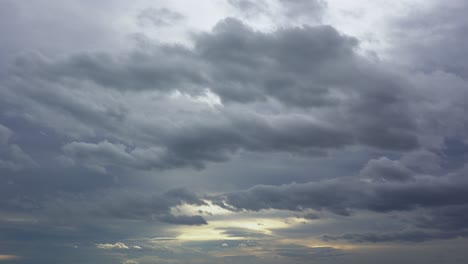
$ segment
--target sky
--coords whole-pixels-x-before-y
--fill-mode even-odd
[[[71,0],[0,1],[0,263],[139,264],[282,263],[359,264],[468,263],[468,79],[468,1],[458,0],[355,0],[134,0]]]

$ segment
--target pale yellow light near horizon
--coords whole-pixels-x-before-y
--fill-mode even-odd
[[[8,261],[18,259],[21,257],[14,255],[0,255],[0,261]]]

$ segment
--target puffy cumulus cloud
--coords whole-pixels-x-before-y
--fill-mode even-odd
[[[117,242],[114,244],[96,244],[96,247],[100,249],[129,249],[129,247],[123,243],[121,242]]]

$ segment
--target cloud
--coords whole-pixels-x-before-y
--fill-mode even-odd
[[[179,216],[167,214],[168,215],[164,215],[159,218],[160,221],[172,224],[185,225],[206,225],[208,224],[206,220],[201,216],[198,215],[194,216],[187,216],[183,215]]]
[[[98,208],[91,207],[87,209],[90,216],[110,218],[155,221],[178,225],[206,225],[207,223],[203,217],[198,215],[191,216],[185,215],[175,215],[171,213],[171,208],[184,204],[197,205],[205,205],[205,202],[199,199],[196,195],[185,189],[174,189],[159,195],[154,195],[150,197],[134,194],[118,196],[111,193],[107,199],[103,199]]]
[[[330,86],[338,86],[339,80],[334,80],[332,76],[323,75],[332,61],[341,61],[345,71],[352,68],[347,68],[349,64],[353,64],[353,50],[357,43],[356,39],[339,34],[335,29],[329,26],[290,28],[269,33],[257,32],[235,19],[229,18],[218,23],[214,28],[212,33],[200,34],[196,39],[195,46],[195,52],[212,65],[213,77],[215,82],[211,86],[214,92],[220,96],[223,101],[233,101],[244,102],[264,100],[269,96],[291,105],[306,106],[327,105],[333,103],[334,98],[329,92]]]
[[[240,0],[227,0],[228,3],[232,6],[236,8],[245,13],[250,13],[248,12],[257,13],[264,11],[267,6],[265,2],[263,1]]]
[[[456,232],[460,230],[466,230],[468,227],[468,214],[467,212],[468,206],[465,204],[461,205],[455,205],[431,209],[427,214],[416,216],[416,226],[421,228],[425,228],[438,229],[438,230]]]
[[[127,147],[122,144],[113,144],[107,141],[103,141],[96,144],[77,142],[68,143],[62,148],[66,158],[71,159],[72,163],[82,164],[91,168],[102,172],[106,172],[106,167],[110,165],[116,165],[126,167],[133,167],[139,169],[143,169],[162,168],[166,166],[162,157],[164,150],[158,148],[142,149],[136,148],[130,151],[127,151]]]
[[[243,228],[231,228],[225,227],[227,228],[219,228],[217,229],[221,231],[221,233],[229,237],[236,238],[253,238],[251,239],[265,238],[269,236],[269,235],[264,232]]]
[[[280,256],[291,258],[299,260],[306,260],[308,261],[312,259],[319,259],[336,257],[344,254],[341,250],[331,247],[308,247],[297,245],[287,245],[276,249],[273,251]]]
[[[139,262],[135,260],[126,260],[121,263],[123,264],[139,264]]]
[[[412,210],[418,207],[429,208],[433,207],[464,204],[468,202],[468,197],[466,193],[468,186],[466,181],[439,179],[435,179],[406,182],[395,182],[387,183],[373,182],[369,183],[346,179],[339,179],[305,183],[300,184],[296,183],[278,186],[259,185],[243,191],[228,193],[214,198],[216,204],[233,211],[243,210],[256,211],[274,209],[297,211],[302,211],[306,209],[327,210],[340,215],[349,215],[351,210],[367,210],[377,212],[402,211]]]
[[[468,231],[460,231],[460,230],[448,232],[432,231],[426,231],[417,230],[413,231],[406,231],[391,233],[360,233],[345,234],[336,236],[332,235],[325,235],[321,237],[325,241],[330,241],[343,240],[348,241],[354,243],[372,243],[395,242],[422,242],[430,240],[434,240],[460,238],[464,238],[468,237]]]
[[[64,136],[74,138],[63,145],[63,162],[106,172],[108,167],[130,168],[135,170],[170,169],[185,167],[203,168],[207,162],[226,162],[234,154],[242,150],[258,152],[285,152],[304,155],[325,155],[329,151],[356,145],[401,151],[419,147],[418,128],[409,108],[409,100],[406,96],[408,85],[404,79],[357,53],[358,42],[355,38],[344,35],[331,26],[308,26],[285,28],[267,33],[256,31],[235,19],[229,18],[219,22],[210,32],[194,34],[194,48],[179,45],[155,44],[137,46],[133,51],[117,53],[105,52],[85,52],[58,58],[27,54],[18,59],[5,83],[4,98],[18,112],[32,113],[30,118]],[[196,98],[207,96],[207,91],[222,102],[215,107],[201,103]],[[177,115],[177,124],[165,117]],[[193,118],[192,112],[199,112],[199,117]]]
[[[100,249],[129,249],[129,247],[123,243],[121,242],[117,242],[114,244],[96,244],[96,247]]]
[[[386,157],[382,157],[378,159],[373,159],[368,162],[364,168],[360,172],[361,177],[368,179],[379,181],[407,181],[411,179],[414,173],[409,169],[404,166],[400,161],[392,161]]]
[[[406,62],[413,67],[424,72],[434,72],[441,71],[454,74],[462,77],[466,80],[468,69],[465,60],[467,55],[466,50],[461,48],[468,44],[468,39],[466,35],[466,29],[468,22],[464,15],[468,8],[466,1],[460,0],[456,0],[449,3],[441,1],[431,1],[423,5],[419,4],[410,9],[408,15],[401,17],[392,21],[394,37],[401,45],[398,46],[398,52],[404,52]]]
[[[181,21],[185,17],[179,13],[166,8],[146,8],[138,14],[137,18],[138,24],[144,26],[150,24],[153,26],[159,27],[166,26],[170,26],[176,23]]]
[[[309,19],[314,20],[319,20],[325,9],[326,9],[327,5],[326,1],[320,0],[279,0],[279,2],[285,10],[286,16],[290,18],[295,18],[300,17]]]
[[[0,124],[0,169],[19,170],[30,167],[34,167],[37,163],[26,153],[25,153],[21,147],[15,144],[10,143],[10,140],[14,133],[9,128],[4,126],[5,125]]]
[[[326,2],[321,0],[287,0],[265,1],[239,0],[226,0],[233,7],[239,10],[242,15],[249,17],[253,17],[254,15],[265,14],[276,19],[307,21],[316,21],[320,20],[327,6]]]
[[[176,10],[187,10],[184,14],[162,7],[145,7],[143,1],[130,5],[128,1],[79,2],[68,7],[56,0],[43,0],[27,5],[8,0],[0,3],[0,29],[8,38],[0,51],[0,95],[0,207],[1,239],[11,254],[40,257],[24,260],[50,263],[44,247],[60,255],[77,256],[84,263],[98,252],[110,263],[140,262],[198,262],[202,263],[237,262],[301,262],[340,256],[345,252],[331,247],[312,248],[285,244],[294,241],[306,245],[307,240],[321,237],[331,244],[418,242],[440,239],[466,238],[468,193],[466,175],[468,83],[464,71],[464,3],[456,2],[423,11],[400,23],[405,32],[396,41],[398,45],[381,59],[367,55],[367,43],[362,47],[358,38],[344,34],[332,25],[318,24],[327,5],[322,1],[280,0],[265,1],[229,0],[245,21],[227,17],[208,30],[213,16],[203,17],[197,8],[219,8],[210,1],[195,3],[170,2]],[[209,229],[233,240],[200,242],[144,240],[138,247],[130,242],[132,237],[179,236],[180,227],[170,225],[188,225],[187,230]],[[242,228],[244,217],[256,225],[258,219],[286,216],[299,218],[268,234]],[[191,31],[201,25],[178,25],[190,33],[185,44],[167,43],[165,30],[156,32],[151,27],[169,27],[185,20],[203,24],[204,31]],[[143,37],[122,49],[119,43],[130,28],[157,36],[158,41]],[[111,244],[98,244],[94,241],[124,241]],[[260,251],[266,259],[249,256]],[[70,259],[57,256],[61,263],[70,263]],[[232,212],[227,212],[212,205],[208,200]],[[108,263],[98,258],[88,263]],[[214,10],[220,17],[225,10]],[[184,213],[186,207],[196,213]],[[128,12],[114,11],[124,7]],[[193,186],[188,189],[175,186]]]

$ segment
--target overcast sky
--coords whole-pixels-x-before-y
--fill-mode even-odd
[[[28,264],[64,263],[75,264],[226,263],[415,264],[468,264],[468,67],[468,2],[463,0],[354,0],[134,0],[69,0],[0,1],[0,262]]]

